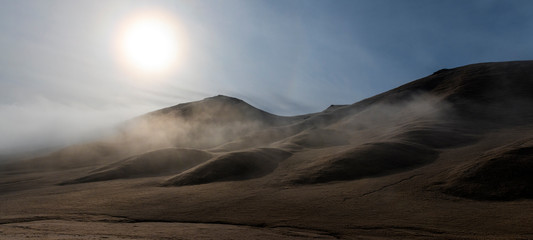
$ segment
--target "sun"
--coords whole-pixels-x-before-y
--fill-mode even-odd
[[[121,62],[129,68],[135,70],[135,72],[145,74],[156,74],[166,72],[176,65],[180,55],[180,35],[175,20],[159,12],[144,12],[146,13],[137,14],[129,18],[121,28],[118,39],[118,46]]]

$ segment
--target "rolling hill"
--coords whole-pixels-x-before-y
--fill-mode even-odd
[[[98,230],[92,237],[113,236],[126,237],[131,226],[173,225],[155,236],[139,234],[145,238],[177,236],[193,240],[202,228],[207,239],[233,239],[244,234],[259,239],[307,239],[311,238],[376,239],[533,239],[533,102],[533,61],[512,62],[484,63],[437,71],[431,75],[350,105],[333,105],[321,112],[291,117],[277,116],[258,109],[239,99],[220,95],[151,112],[128,121],[103,140],[68,147],[45,156],[2,163],[0,167],[0,230],[13,236],[26,236],[15,230],[25,227],[37,234],[83,231],[75,222],[84,222]],[[194,235],[180,235],[175,231],[186,226]],[[115,224],[117,230],[106,229],[101,223]]]

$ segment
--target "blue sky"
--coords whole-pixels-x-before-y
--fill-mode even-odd
[[[350,104],[430,74],[436,70],[480,62],[533,59],[533,1],[470,1],[384,0],[362,1],[290,0],[120,1],[63,1],[0,0],[0,133],[4,139],[0,141],[0,153],[31,146],[37,147],[74,141],[87,134],[151,110],[221,94],[238,97],[261,109],[280,115],[293,115],[320,111],[332,104]],[[132,75],[117,65],[113,44],[119,24],[132,13],[154,8],[161,9],[175,18],[183,31],[183,41],[187,43],[182,56],[184,60],[172,74],[154,77],[139,85]]]

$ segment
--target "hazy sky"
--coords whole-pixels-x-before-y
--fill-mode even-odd
[[[27,147],[41,147],[73,141],[86,134],[146,112],[183,102],[192,101],[219,94],[234,96],[275,114],[292,115],[320,111],[332,104],[352,103],[430,74],[439,69],[479,62],[532,59],[533,52],[533,1],[426,1],[391,1],[261,0],[108,1],[80,0],[72,1],[0,0],[0,154]],[[158,9],[171,16],[181,30],[181,61],[170,74],[139,78],[117,63],[116,39],[121,25],[128,17],[146,9]]]

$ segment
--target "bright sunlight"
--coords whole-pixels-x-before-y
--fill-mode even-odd
[[[135,15],[124,24],[121,29],[118,41],[118,47],[121,60],[128,68],[133,69],[138,73],[147,74],[158,74],[166,72],[176,65],[177,60],[181,53],[179,34],[175,20],[158,12],[149,12]]]

